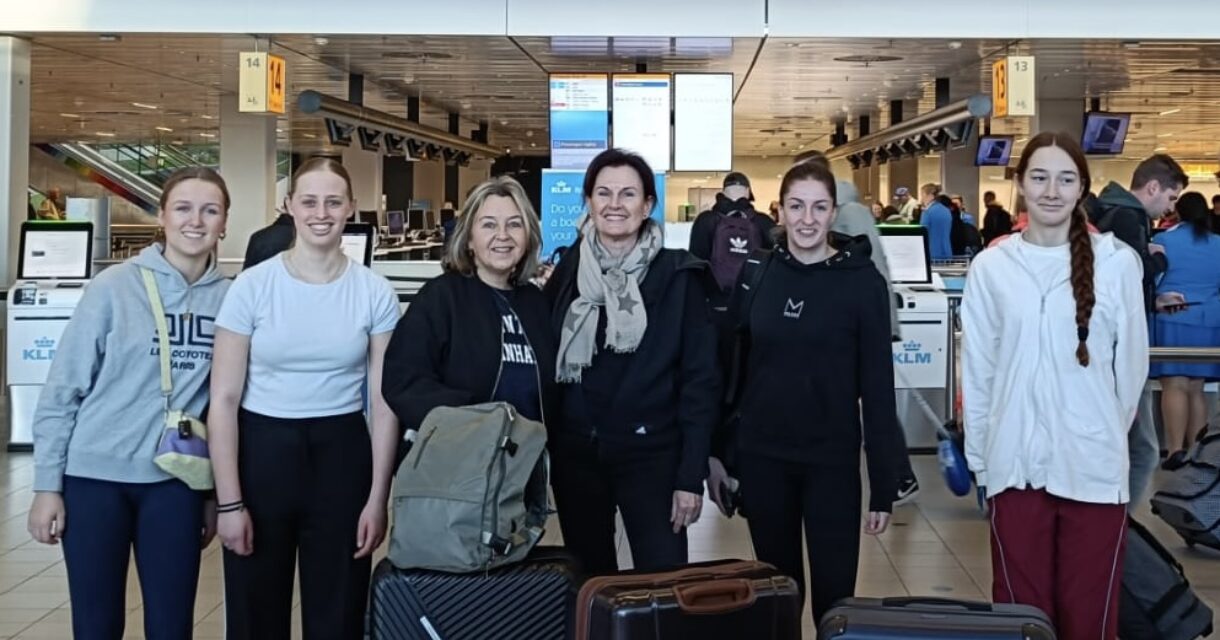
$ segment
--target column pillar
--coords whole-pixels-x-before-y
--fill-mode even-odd
[[[942,185],[946,195],[960,195],[966,211],[974,216],[976,225],[981,225],[980,172],[974,161],[976,156],[978,131],[975,130],[965,146],[958,148],[950,148],[941,153],[940,169]],[[949,79],[942,78],[937,80],[937,98],[938,106],[944,106],[956,100],[964,99],[977,93],[980,88],[976,75],[975,79],[956,78],[950,83]]]
[[[227,228],[227,237],[220,244],[220,257],[242,259],[244,255],[249,236],[275,218],[276,197],[276,118],[269,114],[239,113],[236,95],[227,95],[220,100],[220,172],[225,179],[232,202]]]
[[[30,145],[30,87],[31,71],[29,42],[20,38],[0,36],[0,199],[7,213],[8,223],[0,226],[0,251],[4,252],[0,265],[2,281],[5,287],[16,279],[21,223],[27,218]]]
[[[460,174],[459,168],[456,161],[445,162],[444,183],[444,201],[451,203],[456,207],[460,199],[460,190],[459,186]],[[458,113],[448,113],[448,132],[454,135],[460,136],[460,117]],[[439,210],[443,203],[435,208]]]
[[[901,187],[907,188],[910,192],[912,198],[918,200],[918,160],[913,158],[903,158],[899,160],[891,160],[887,163],[888,169],[888,182],[885,193],[879,194],[882,204],[896,204],[893,199],[895,190]],[[909,118],[917,115],[917,101],[892,100],[890,104],[890,126],[896,125]]]
[[[369,210],[384,211],[383,202],[383,180],[384,170],[381,153],[377,151],[367,151],[363,149],[357,135],[349,147],[345,148],[342,153],[342,163],[349,173],[352,181],[353,196],[358,210]],[[350,74],[348,78],[348,101],[357,105],[364,105],[364,76],[360,74]]]
[[[1031,137],[1044,131],[1062,132],[1079,141],[1083,132],[1083,120],[1086,104],[1082,98],[1054,98],[1038,99],[1036,103],[1036,113],[1031,123]]]

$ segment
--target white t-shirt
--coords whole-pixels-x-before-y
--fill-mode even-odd
[[[309,418],[341,415],[362,410],[370,336],[392,332],[399,318],[399,303],[390,282],[366,267],[351,261],[342,276],[328,284],[310,284],[294,278],[287,270],[280,254],[240,274],[229,290],[215,323],[220,328],[250,337],[250,352],[242,407],[251,412],[279,418]]]

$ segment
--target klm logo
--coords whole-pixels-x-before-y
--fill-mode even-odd
[[[556,194],[570,194],[573,192],[572,188],[566,181],[560,180],[553,185],[551,189],[551,193]]]
[[[894,364],[919,365],[928,365],[932,364],[932,354],[927,352],[922,352],[922,344],[914,340],[910,340],[902,344],[902,351],[893,354],[893,358]]]
[[[748,248],[748,240],[745,238],[739,238],[733,237],[729,239],[730,245],[730,253],[749,255],[750,252]]]
[[[35,340],[33,344],[33,348],[26,349],[22,349],[22,361],[50,361],[54,359],[56,342],[55,340],[45,336]]]

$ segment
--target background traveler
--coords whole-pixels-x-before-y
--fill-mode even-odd
[[[1016,168],[1017,188],[1028,199],[1028,228],[978,256],[972,263],[963,300],[963,391],[967,462],[990,501],[993,601],[1031,604],[1048,613],[1061,638],[1115,638],[1127,513],[1127,436],[1148,371],[1147,329],[1139,283],[1139,260],[1134,252],[1110,235],[1090,235],[1081,203],[1091,184],[1087,161],[1074,137],[1044,132],[1029,141]]]
[[[249,269],[266,260],[290,248],[295,237],[295,227],[293,217],[285,210],[280,212],[275,220],[269,225],[254,232],[247,243],[243,265],[243,270]]]
[[[981,234],[985,246],[990,246],[995,239],[1007,235],[1013,231],[1013,222],[1011,214],[997,201],[995,192],[987,191],[984,195],[985,211]]]
[[[904,455],[895,402],[890,315],[886,283],[869,258],[870,246],[867,236],[848,237],[832,233],[835,214],[836,188],[834,177],[822,162],[795,164],[780,182],[785,228],[773,255],[759,254],[766,264],[747,266],[732,303],[748,348],[734,438],[742,495],[756,557],[795,578],[810,598],[815,622],[838,600],[855,594],[861,527],[860,448],[863,439],[870,485],[869,512],[862,530],[874,536],[886,530],[896,490],[897,457]],[[801,543],[802,526],[809,560],[809,579],[806,583]],[[747,306],[744,291],[754,282]]]
[[[171,326],[178,328],[183,348],[170,356],[174,365],[171,407],[199,416],[207,406],[213,323],[230,283],[217,269],[214,251],[226,228],[230,199],[224,180],[210,168],[194,167],[177,170],[164,182],[157,219],[164,232],[164,243],[152,245],[133,258],[99,273],[90,283],[63,333],[36,411],[33,426],[35,453],[34,503],[29,513],[29,531],[37,541],[51,545],[63,540],[75,638],[118,640],[124,636],[128,566],[133,549],[142,592],[145,635],[158,638],[190,638],[202,551],[215,534],[215,502],[159,469],[152,461],[167,418],[161,397],[161,369],[156,326],[141,269],[152,270]]]
[[[224,558],[226,633],[229,639],[287,639],[290,633],[295,565],[300,560],[301,612],[305,637],[360,639],[363,633],[372,554],[384,539],[389,485],[398,437],[397,423],[380,394],[383,356],[399,314],[398,300],[388,281],[343,254],[340,245],[344,223],[355,208],[348,172],[334,159],[314,158],[303,163],[291,180],[288,207],[297,227],[294,247],[237,276],[219,316],[209,424],[218,500],[219,531],[226,548]],[[371,391],[372,437],[364,419],[366,388]]]
[[[941,194],[941,189],[939,185],[929,183],[924,185],[920,190],[921,198],[920,203],[924,208],[919,217],[919,224],[928,229],[929,251],[931,260],[944,260],[954,257],[951,241],[952,215],[947,205],[938,200]]]
[[[716,337],[706,297],[711,277],[706,264],[685,251],[664,249],[661,228],[649,218],[658,197],[652,170],[639,156],[613,148],[596,156],[587,170],[583,186],[587,214],[579,225],[581,235],[550,278],[546,291],[553,305],[553,332],[560,338],[556,379],[561,383],[562,410],[551,426],[552,480],[564,541],[591,575],[616,571],[615,508],[621,512],[636,569],[655,570],[687,563],[686,528],[699,519],[712,429],[718,417],[721,388],[715,353]]]
[[[1143,289],[1146,312],[1153,311],[1156,285],[1169,266],[1162,246],[1151,242],[1151,220],[1156,220],[1174,206],[1179,194],[1189,184],[1189,179],[1176,161],[1167,155],[1154,155],[1140,163],[1133,174],[1130,191],[1111,181],[1099,194],[1090,217],[1101,231],[1110,232],[1137,252],[1143,264]],[[1131,509],[1135,508],[1142,500],[1160,459],[1160,447],[1152,414],[1150,392],[1142,395],[1134,426],[1129,433]]]
[[[1220,237],[1210,231],[1209,225],[1211,216],[1206,199],[1196,191],[1181,195],[1175,206],[1183,221],[1179,225],[1158,235],[1156,240],[1164,247],[1169,266],[1157,288],[1156,307],[1158,313],[1154,316],[1152,333],[1154,345],[1177,347],[1220,347]],[[1186,449],[1206,425],[1209,415],[1203,387],[1205,382],[1220,380],[1220,363],[1193,363],[1159,362],[1151,365],[1150,377],[1159,378],[1162,387],[1161,408],[1166,446],[1170,454],[1164,465],[1174,469],[1184,463]]]
[[[895,190],[894,203],[900,214],[905,221],[911,222],[916,219],[916,211],[918,204],[915,199],[911,197],[908,187],[899,187]]]

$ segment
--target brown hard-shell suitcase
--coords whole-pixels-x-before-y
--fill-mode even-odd
[[[794,579],[780,574],[773,566],[762,562],[730,560],[695,564],[671,571],[652,573],[627,572],[610,576],[594,577],[585,582],[576,599],[576,640],[654,640],[684,638],[704,640],[749,638],[753,640],[799,640],[801,636],[801,618],[802,600]]]

